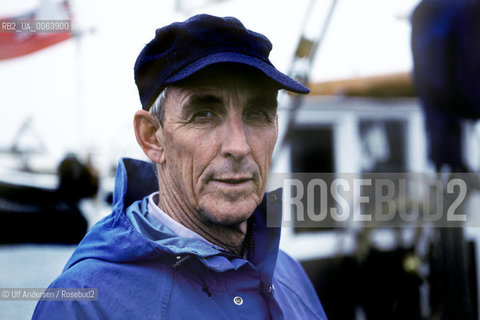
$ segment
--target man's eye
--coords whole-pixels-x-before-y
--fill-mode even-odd
[[[206,119],[210,118],[214,116],[213,112],[206,110],[201,110],[203,111],[196,112],[193,117],[195,119]]]
[[[263,110],[259,109],[251,109],[253,110],[249,110],[246,115],[247,120],[253,121],[266,122],[270,122],[272,121],[272,117],[270,114]]]
[[[217,112],[209,110],[199,110],[192,115],[189,121],[189,122],[193,123],[204,124],[216,124],[220,121],[221,117]]]

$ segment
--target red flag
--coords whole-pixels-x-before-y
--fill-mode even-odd
[[[48,1],[43,1],[41,5],[36,11],[26,15],[12,18],[4,18],[0,19],[0,60],[8,59],[23,56],[45,48],[68,39],[72,37],[71,29],[71,18],[70,7],[68,1],[64,1],[59,3],[52,3]]]

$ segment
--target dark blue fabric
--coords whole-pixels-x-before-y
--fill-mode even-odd
[[[269,210],[276,210],[280,216],[281,204],[277,197],[265,196],[263,202],[255,211],[250,224],[253,229],[251,233],[251,245],[247,259],[229,254],[200,241],[177,236],[166,228],[161,238],[154,241],[147,238],[137,231],[125,215],[135,211],[146,213],[149,194],[155,190],[155,176],[148,175],[152,165],[130,159],[123,159],[117,172],[113,212],[95,225],[80,244],[66,265],[62,274],[52,283],[50,287],[97,288],[98,301],[39,301],[32,319],[270,319],[326,319],[323,309],[309,280],[299,263],[278,249],[280,228],[266,228],[265,214],[266,202],[270,200]],[[130,190],[143,198],[130,205],[126,202]],[[129,177],[143,177],[147,180],[139,186],[131,186]],[[237,296],[243,297],[243,305],[236,305],[232,299]],[[275,290],[269,289],[273,283]]]
[[[415,9],[412,19],[412,49],[414,61],[414,80],[416,89],[424,108],[426,125],[429,141],[429,157],[439,168],[445,164],[455,171],[465,169],[462,157],[462,121],[467,118],[479,119],[480,113],[480,0],[423,0]]]
[[[157,29],[154,39],[144,47],[137,59],[134,68],[135,79],[138,89],[143,109],[148,109],[158,94],[166,85],[174,83],[184,79],[203,68],[216,63],[236,63],[253,67],[261,71],[268,77],[280,85],[280,87],[298,93],[309,93],[309,89],[277,70],[270,61],[268,57],[272,47],[271,42],[263,35],[246,29],[240,21],[232,17],[222,18],[204,14],[194,16],[183,22],[177,22],[162,28]]]
[[[453,76],[452,52],[453,48],[452,44],[452,27],[455,19],[461,7],[461,1],[435,0],[423,0],[415,9],[412,19],[412,49],[414,61],[414,78],[416,89],[419,95],[423,100],[440,109],[453,110],[456,97],[455,90],[456,92]]]
[[[480,118],[480,64],[480,4],[479,0],[423,0],[415,9],[412,19],[412,48],[414,60],[414,79],[419,95],[427,104],[449,113],[468,118]]]
[[[461,8],[455,19],[453,27],[453,32],[455,36],[454,62],[454,78],[457,83],[460,112],[466,117],[476,119],[480,118],[480,0],[468,0]]]

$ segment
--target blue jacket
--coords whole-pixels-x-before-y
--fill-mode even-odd
[[[32,319],[270,319],[326,319],[325,313],[309,280],[299,263],[279,249],[280,228],[266,228],[266,204],[268,200],[277,217],[280,217],[281,201],[278,195],[266,195],[262,203],[255,211],[249,222],[251,230],[247,260],[213,247],[202,240],[179,237],[164,226],[160,239],[153,240],[138,231],[126,216],[135,213],[145,213],[147,209],[148,195],[158,189],[153,165],[138,160],[122,159],[117,172],[112,214],[99,221],[84,238],[66,265],[61,275],[50,286],[54,288],[97,288],[98,301],[39,301]]]

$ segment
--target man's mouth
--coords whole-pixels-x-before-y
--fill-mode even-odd
[[[223,178],[211,179],[214,181],[219,182],[224,184],[233,185],[240,185],[254,180],[250,177],[230,177],[228,178]]]
[[[238,184],[253,180],[251,179],[253,178],[226,178],[222,179],[212,179],[215,181],[231,184]]]

